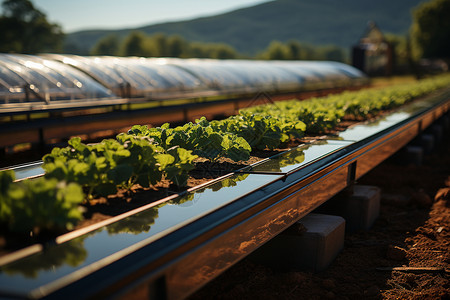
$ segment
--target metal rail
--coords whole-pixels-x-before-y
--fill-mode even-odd
[[[33,246],[0,258],[0,296],[15,298],[79,299],[84,298],[127,298],[131,295],[159,299],[183,299],[194,292],[250,253],[339,192],[350,186],[359,178],[404,146],[436,120],[450,110],[450,94],[446,92],[426,98],[374,122],[352,127],[335,137],[295,148],[181,194],[169,197],[93,226],[61,236],[51,243]]]

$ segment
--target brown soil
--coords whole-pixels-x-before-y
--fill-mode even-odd
[[[244,259],[195,294],[189,299],[302,299],[450,299],[450,154],[450,139],[448,139],[432,154],[426,156],[421,166],[402,165],[394,158],[389,159],[374,169],[359,180],[359,184],[379,186],[382,192],[380,216],[370,231],[346,234],[344,249],[326,271],[318,273],[305,272],[298,270],[282,271]],[[392,270],[393,267],[404,267],[402,271]],[[415,270],[411,267],[421,267]]]

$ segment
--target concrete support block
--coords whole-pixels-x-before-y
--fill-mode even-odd
[[[345,230],[345,221],[342,217],[336,216],[317,214],[309,214],[296,223],[289,229],[274,238],[249,256],[250,260],[284,270],[297,270],[318,272],[327,268],[343,248],[344,244]],[[304,230],[297,230],[302,227]]]
[[[346,222],[346,229],[348,232],[363,231],[369,230],[373,225],[376,219],[378,218],[380,209],[380,188],[373,186],[355,185],[353,188],[353,193],[350,195],[343,193],[336,196],[328,201],[316,210],[314,212],[321,213],[332,214],[340,216],[344,218]]]
[[[347,219],[352,220],[352,228],[349,230],[369,230],[373,225],[379,215],[380,209],[380,195],[381,193],[379,188],[374,186],[370,186],[356,185],[354,188],[354,194],[348,198],[348,208],[346,213]]]

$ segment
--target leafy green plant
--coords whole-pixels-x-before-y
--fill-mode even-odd
[[[116,140],[108,139],[96,144],[83,144],[80,138],[72,138],[69,142],[69,146],[65,148],[54,148],[51,153],[43,156],[45,174],[46,178],[53,178],[81,184],[86,192],[88,200],[98,196],[106,196],[117,193],[117,188],[130,188],[137,183],[144,187],[157,184],[163,179],[168,179],[181,186],[186,184],[189,171],[194,168],[193,161],[197,156],[192,155],[191,151],[175,147],[167,149],[154,144],[154,140],[145,136],[138,136],[122,133],[117,136]]]
[[[180,186],[185,186],[189,177],[188,172],[195,168],[194,167],[193,160],[199,156],[192,154],[192,151],[177,147],[173,147],[167,150],[168,154],[163,154],[158,156],[157,159],[160,165],[160,168],[164,175],[166,179],[172,181],[175,185]]]
[[[353,91],[300,101],[294,100],[281,101],[269,104],[247,108],[240,112],[240,116],[250,113],[260,115],[264,117],[273,117],[284,122],[291,122],[300,121],[306,124],[306,134],[320,134],[334,128],[344,117],[355,120],[363,120],[375,115],[382,111],[389,110],[400,106],[416,98],[441,88],[448,86],[450,83],[450,76],[444,75],[442,76],[426,79],[413,83],[398,85],[381,89],[366,89],[357,91]]]
[[[157,166],[158,162],[157,157],[162,151],[162,149],[158,149],[158,147],[152,144],[152,139],[145,137],[138,137],[122,133],[117,136],[118,143],[124,147],[129,154],[122,159],[120,163],[129,168],[130,173],[126,172],[129,177],[125,180],[126,184],[126,187],[131,187],[133,184],[138,183],[144,187],[149,187],[150,185],[154,185],[161,181],[163,176],[161,169]],[[114,169],[110,171],[111,178],[114,178],[120,175],[120,169]]]
[[[245,139],[231,133],[225,133],[217,131],[205,118],[201,118],[194,123],[190,122],[182,126],[171,128],[169,124],[164,124],[162,127],[150,128],[146,126],[135,125],[128,131],[131,134],[153,138],[156,144],[167,150],[177,146],[184,149],[189,150],[195,155],[213,160],[223,157],[229,158],[234,161],[245,160],[249,159],[251,150],[250,146]]]
[[[132,175],[132,166],[123,162],[126,158],[130,156],[130,151],[126,149],[124,145],[115,140],[105,140],[97,144],[87,145],[81,142],[80,138],[76,137],[69,140],[69,146],[62,149],[58,148],[54,148],[51,153],[44,156],[43,159],[44,163],[42,167],[45,171],[46,178],[55,178],[59,180],[65,180],[69,182],[77,182],[85,188],[88,199],[92,199],[95,196],[106,196],[115,193],[117,186],[125,185],[127,181]]]
[[[302,137],[305,129],[305,125],[303,122],[296,120],[290,120],[284,117],[278,118],[266,114],[258,113],[253,113],[245,111],[241,111],[239,115],[230,117],[224,120],[218,121],[212,121],[211,124],[214,129],[224,134],[231,133],[243,138],[247,141],[252,148],[263,150],[267,148],[272,150],[276,148],[282,143],[286,142],[292,138],[298,138]]]

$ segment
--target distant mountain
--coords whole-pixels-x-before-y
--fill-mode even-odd
[[[412,21],[411,10],[425,0],[276,0],[273,1],[215,16],[200,18],[188,21],[165,23],[130,29],[116,30],[88,30],[68,34],[66,42],[72,49],[76,48],[78,53],[87,54],[90,48],[102,37],[108,34],[115,33],[120,36],[125,36],[134,30],[142,31],[148,34],[163,33],[170,35],[178,34],[188,41],[211,42],[217,42],[226,43],[236,48],[239,52],[251,55],[265,49],[272,40],[278,40],[283,42],[293,39],[315,45],[325,45],[334,44],[345,48],[349,48],[356,43],[363,33],[369,21],[374,21],[384,33],[407,34]]]

